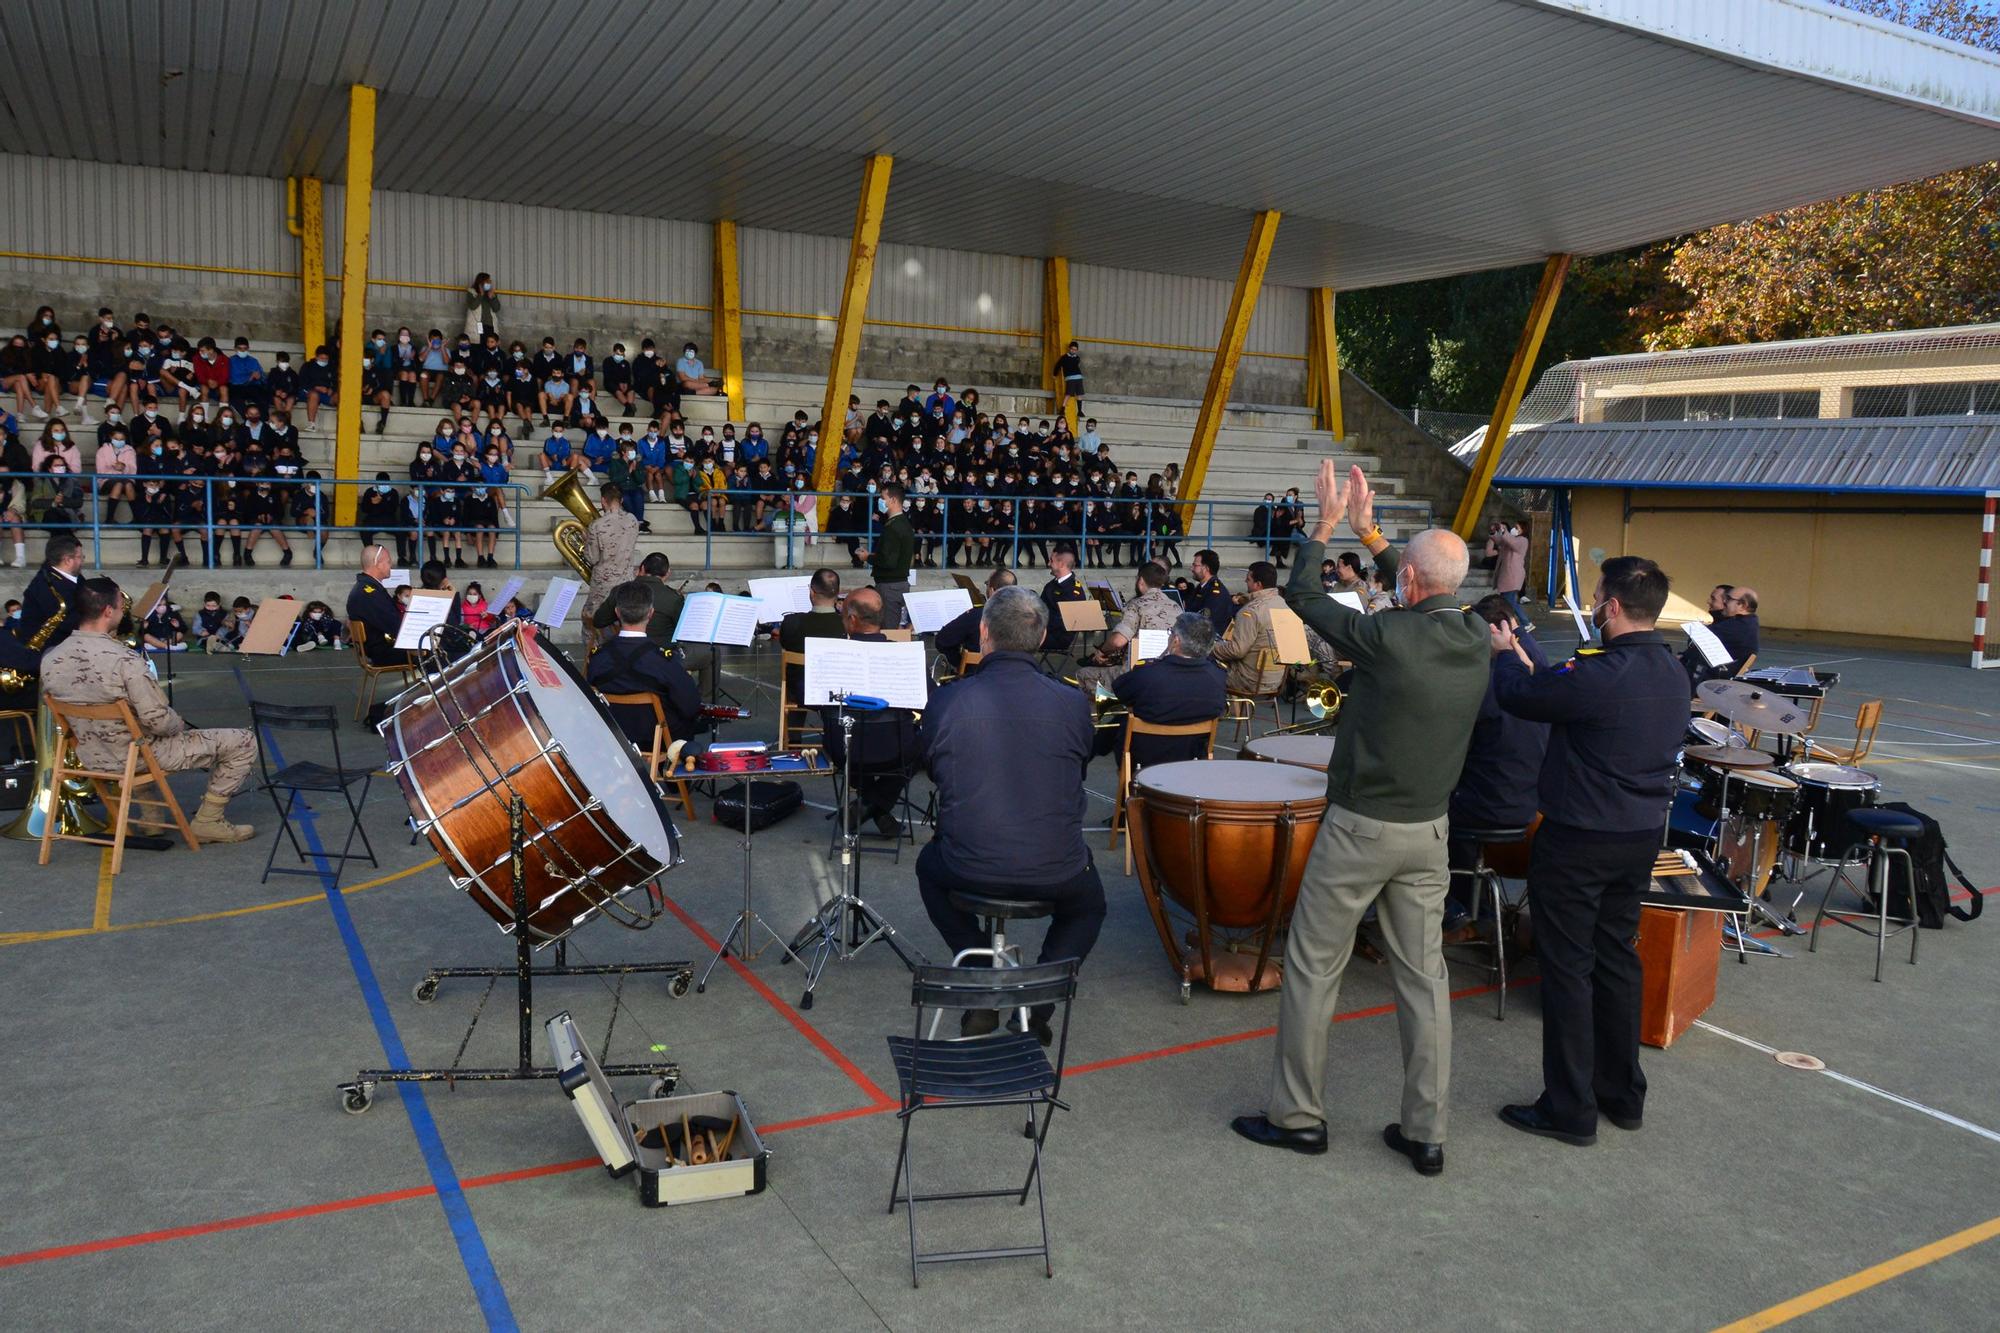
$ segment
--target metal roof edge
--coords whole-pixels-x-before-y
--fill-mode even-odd
[[[1993,492],[1981,487],[1830,486],[1784,483],[1699,482],[1680,480],[1649,481],[1635,480],[1574,479],[1554,477],[1523,477],[1496,475],[1492,483],[1494,487],[1512,489],[1618,489],[1641,490],[1738,491],[1798,494],[1924,496],[1942,498],[1982,498]]]

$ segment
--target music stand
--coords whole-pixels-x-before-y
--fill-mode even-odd
[[[743,879],[743,901],[741,909],[696,983],[696,994],[705,993],[707,982],[716,965],[726,956],[740,933],[743,942],[736,954],[745,962],[753,961],[763,953],[763,948],[754,947],[753,929],[760,926],[783,950],[787,961],[804,961],[754,909],[752,902],[753,880],[750,784],[756,772],[769,770],[746,770],[740,774],[740,788],[743,811],[741,848]]]
[[[840,802],[840,889],[795,934],[786,950],[788,958],[797,957],[809,946],[812,952],[799,1009],[808,1010],[813,1007],[814,992],[828,960],[850,960],[878,939],[887,943],[906,966],[913,970],[929,960],[918,950],[914,960],[890,922],[862,897],[860,885],[860,849],[852,818],[854,712],[879,711],[887,706],[883,699],[834,690],[828,695],[843,736],[843,790],[847,797]]]

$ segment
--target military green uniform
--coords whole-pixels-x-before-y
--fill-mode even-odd
[[[584,558],[592,571],[582,611],[586,624],[590,624],[595,611],[619,585],[632,580],[636,562],[636,548],[640,533],[637,519],[622,509],[603,514],[586,528],[583,549]]]
[[[225,799],[243,787],[257,756],[254,733],[247,729],[191,729],[173,709],[135,650],[107,634],[79,630],[43,658],[42,673],[45,688],[58,702],[97,706],[122,699],[128,703],[161,768],[169,772],[207,769],[210,776],[207,796]],[[78,757],[87,767],[122,770],[130,737],[120,722],[75,720]]]
[[[1160,589],[1149,589],[1126,603],[1113,633],[1124,638],[1128,644],[1135,644],[1141,631],[1170,630],[1182,609]],[[1079,667],[1077,674],[1080,685],[1087,691],[1093,691],[1099,683],[1107,687],[1129,670],[1130,653],[1126,652],[1115,664],[1103,666],[1086,665]]]

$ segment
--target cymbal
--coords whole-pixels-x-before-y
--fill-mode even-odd
[[[1687,759],[1699,761],[1716,768],[1749,770],[1776,767],[1775,756],[1760,751],[1739,747],[1702,745],[1686,747],[1682,753]]]
[[[1765,688],[1738,681],[1707,681],[1698,686],[1698,696],[1705,707],[1744,727],[1779,735],[1799,735],[1808,729],[1808,712],[1795,701]]]

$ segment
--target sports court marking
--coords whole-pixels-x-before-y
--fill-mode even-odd
[[[2000,1216],[1831,1282],[1747,1317],[1719,1327],[1714,1333],[1753,1333],[1774,1328],[1920,1268],[2000,1236]]]

